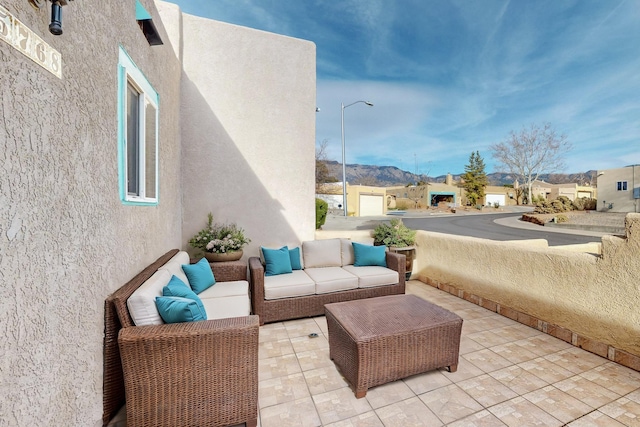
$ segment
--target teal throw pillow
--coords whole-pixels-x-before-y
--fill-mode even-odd
[[[171,279],[167,285],[163,289],[163,296],[174,297],[179,297],[191,299],[195,301],[200,309],[205,321],[207,317],[205,309],[201,299],[198,296],[192,289],[179,278],[173,275]]]
[[[182,265],[182,268],[189,281],[189,284],[195,293],[199,294],[215,284],[215,279],[210,266],[206,258],[203,258],[195,264],[188,264]]]
[[[287,246],[284,246],[279,249],[270,249],[262,247],[261,248],[265,261],[265,275],[270,276],[288,273],[292,273],[291,257],[290,259],[289,250]]]
[[[162,297],[158,296],[156,299],[156,305],[161,316],[165,323],[177,323],[198,321],[207,319],[202,316],[200,309],[195,301],[187,298],[175,297]]]
[[[355,263],[354,261],[354,266],[379,266],[386,267],[386,246],[374,246],[362,244],[356,242],[352,242],[354,253]]]
[[[289,249],[289,254],[291,266],[292,270],[302,270],[300,254],[300,247],[295,247],[297,248]]]

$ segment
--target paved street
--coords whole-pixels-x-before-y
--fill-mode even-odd
[[[599,242],[605,233],[579,230],[560,230],[556,228],[547,228],[518,220],[523,212],[531,209],[512,207],[511,212],[491,213],[461,212],[454,214],[433,214],[422,212],[409,212],[401,216],[390,215],[377,217],[350,217],[346,218],[338,215],[329,215],[323,230],[357,229],[357,230],[374,229],[376,225],[382,221],[388,221],[394,218],[401,218],[409,228],[457,235],[462,235],[501,241],[509,240],[546,239],[550,246],[595,242]]]

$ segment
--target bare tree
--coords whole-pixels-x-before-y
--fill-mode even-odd
[[[564,157],[571,148],[571,144],[567,139],[566,135],[558,135],[550,124],[546,123],[542,127],[532,124],[528,129],[524,128],[518,133],[511,131],[506,140],[491,146],[492,153],[495,160],[510,173],[515,174],[522,178],[527,188],[528,200],[532,201],[532,184],[542,174],[555,172],[564,168]]]
[[[330,174],[329,170],[326,163],[327,159],[327,153],[326,155],[328,140],[324,139],[316,148],[315,155],[315,171],[316,175],[315,179],[316,189],[316,193],[320,193],[324,184],[331,182],[336,182],[337,180],[334,176]]]

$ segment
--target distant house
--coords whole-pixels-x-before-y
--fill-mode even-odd
[[[573,201],[579,198],[597,198],[597,189],[591,186],[574,183],[551,184],[541,180],[535,180],[532,185],[532,196],[539,198],[541,197],[548,200],[554,200],[563,195]]]
[[[597,211],[624,212],[640,212],[640,165],[630,165],[622,168],[603,170],[599,170],[597,174],[597,185],[599,196]]]

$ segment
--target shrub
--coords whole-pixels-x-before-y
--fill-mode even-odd
[[[385,223],[381,223],[373,230],[374,244],[398,247],[406,247],[414,244],[415,240],[416,231],[408,228],[404,225],[400,219],[392,219],[389,224]]]
[[[500,206],[499,202],[495,201],[493,205],[495,209],[498,209]]]
[[[556,219],[557,223],[563,223],[568,221],[568,217],[567,216],[563,214],[560,214],[556,216]]]
[[[409,203],[407,201],[403,200],[398,200],[400,201],[396,201],[396,209],[399,210],[408,210],[410,207]]]
[[[316,198],[316,229],[320,229],[325,223],[328,210],[328,203],[322,199]]]
[[[581,211],[586,210],[595,210],[596,208],[597,200],[592,198],[591,198],[584,197],[576,199],[573,203],[574,207],[574,209]]]

